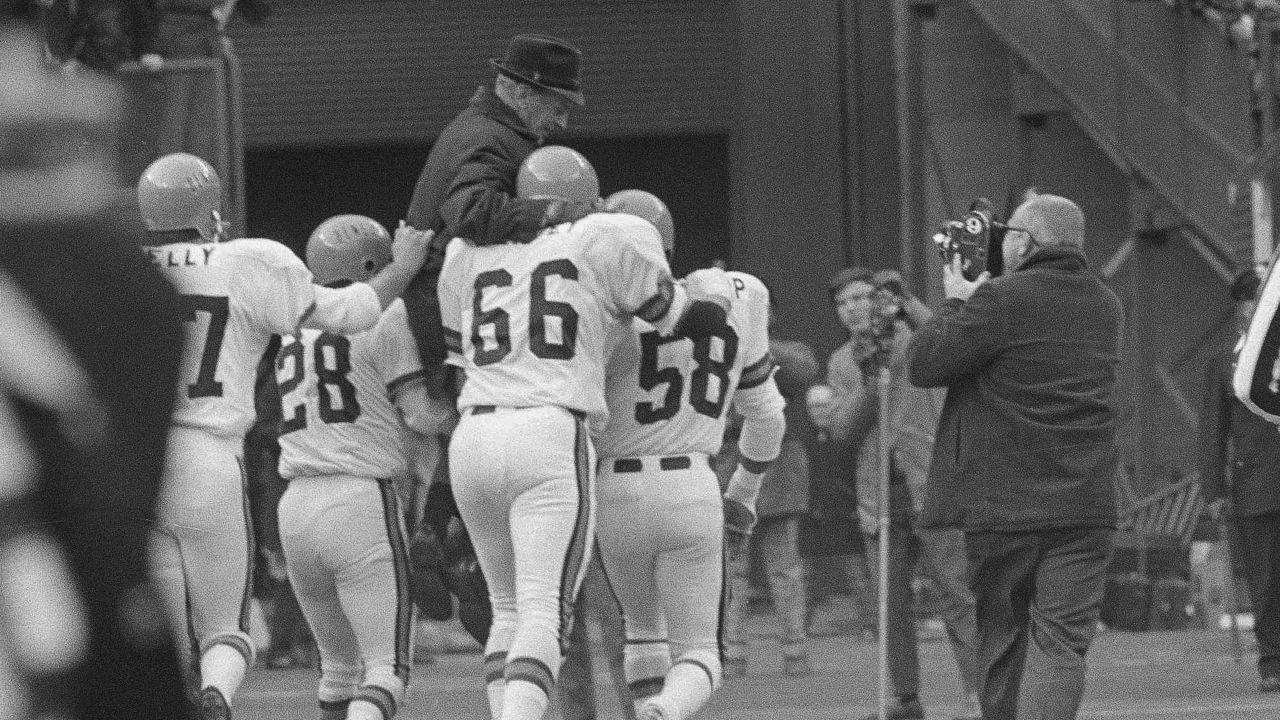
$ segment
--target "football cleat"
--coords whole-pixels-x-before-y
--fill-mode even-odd
[[[231,720],[231,712],[228,703],[220,690],[215,687],[210,686],[203,689],[200,694],[199,705],[200,716],[201,720]]]

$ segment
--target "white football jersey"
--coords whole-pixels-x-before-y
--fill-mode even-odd
[[[293,334],[315,305],[315,287],[307,266],[283,244],[263,239],[239,239],[221,243],[178,243],[143,248],[143,252],[178,291],[187,322],[187,338],[174,417],[174,425],[202,429],[219,436],[241,439],[255,419],[254,390],[257,367],[273,334]]]
[[[402,301],[397,299],[385,310],[373,330],[346,336],[305,329],[299,335],[284,338],[276,360],[276,377],[280,392],[282,411],[280,473],[286,479],[315,476],[340,475],[378,479],[399,476],[407,471],[402,420],[393,400],[400,388],[425,376]]]
[[[546,230],[531,243],[475,247],[458,238],[449,245],[438,285],[449,362],[465,369],[466,379],[458,403],[459,410],[476,405],[519,407],[555,405],[587,413],[592,424],[602,426],[608,415],[604,398],[604,357],[612,327],[634,315],[655,321],[666,316],[674,297],[673,281],[657,230],[645,220],[625,214],[599,213]]]
[[[686,338],[662,337],[647,323],[636,319],[616,340],[607,366],[606,391],[610,420],[604,432],[594,436],[600,458],[612,458],[695,453],[716,454],[722,445],[728,409],[735,392],[759,386],[770,379],[774,367],[768,340],[769,292],[762,282],[747,273],[730,271],[735,293],[727,325],[716,335],[695,342]]]

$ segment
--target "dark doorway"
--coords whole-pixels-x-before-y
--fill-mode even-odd
[[[281,240],[301,255],[311,230],[326,218],[339,213],[367,214],[393,230],[406,209],[430,145],[380,145],[376,146],[313,146],[248,150],[246,157],[248,235]],[[721,135],[566,139],[564,143],[582,152],[596,168],[604,196],[619,189],[640,188],[655,193],[668,204],[676,221],[677,244],[674,270],[678,274],[709,265],[713,259],[730,257],[728,137]]]

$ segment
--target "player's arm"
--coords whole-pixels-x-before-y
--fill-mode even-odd
[[[463,271],[458,267],[457,252],[451,252],[461,240],[455,238],[447,249],[445,258],[437,288],[437,297],[439,305],[445,346],[447,353],[446,362],[458,368],[460,373],[465,366],[461,329],[463,304],[466,300],[459,287],[459,281]]]
[[[786,427],[784,412],[786,403],[774,379],[775,368],[771,354],[766,349],[763,357],[745,367],[734,396],[734,407],[743,418],[738,443],[740,461],[731,478],[724,495],[725,531],[731,539],[739,539],[749,534],[755,522],[755,506],[765,472],[779,454]],[[758,335],[767,342],[767,334],[761,331]]]
[[[453,407],[438,390],[433,392],[432,382],[418,355],[415,342],[409,327],[405,306],[402,302],[393,304],[382,314],[377,327],[378,354],[376,361],[386,385],[387,396],[398,411],[403,425],[409,430],[421,436],[445,435],[452,429],[454,418]]]
[[[607,284],[614,294],[613,301],[622,314],[633,315],[651,324],[662,335],[675,335],[694,339],[714,335],[725,327],[733,290],[727,277],[701,279],[675,283],[663,250],[657,229],[645,221],[633,218],[634,222],[626,221],[622,232],[615,235],[607,231],[600,237],[591,239],[590,253],[597,265],[608,268],[612,281]]]
[[[453,236],[465,238],[477,245],[490,245],[511,242],[527,243],[534,239],[543,228],[578,219],[591,210],[557,200],[521,198],[516,195],[515,180],[519,164],[497,147],[478,147],[463,162],[448,190],[439,211],[443,222]]]

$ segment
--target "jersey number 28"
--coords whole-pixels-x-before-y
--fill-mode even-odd
[[[352,368],[350,356],[350,340],[343,336],[323,332],[316,339],[313,349],[320,420],[327,424],[355,422],[361,413],[354,386],[347,377]],[[276,358],[277,377],[281,399],[285,398],[302,384],[305,376],[305,356],[307,347],[300,339],[296,339],[282,346]],[[292,408],[292,417],[287,410],[281,424],[281,433],[285,434],[307,427],[306,403],[299,403]],[[335,389],[340,401],[334,404]]]
[[[565,280],[577,280],[579,275],[577,267],[568,258],[542,262],[533,271],[530,282],[529,335],[529,350],[540,359],[566,360],[574,358],[579,315],[570,303],[546,299],[547,277],[557,276]],[[499,306],[488,310],[481,309],[485,288],[508,287],[513,283],[513,276],[506,270],[499,269],[482,272],[475,278],[472,307],[471,342],[474,349],[474,363],[479,367],[499,362],[512,352],[510,314]],[[546,331],[549,317],[559,320],[560,342],[548,341]],[[481,331],[487,324],[493,328],[493,347],[486,347],[486,340]]]

